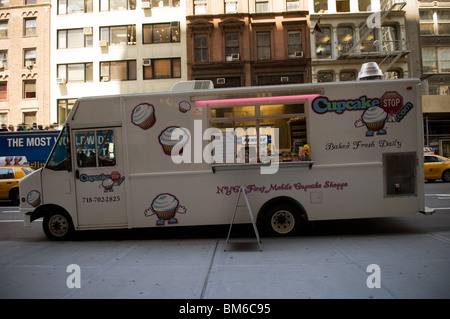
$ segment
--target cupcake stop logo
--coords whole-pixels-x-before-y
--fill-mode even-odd
[[[312,103],[312,108],[315,113],[319,114],[332,113],[341,114],[348,111],[363,111],[361,118],[356,121],[353,125],[357,128],[365,126],[367,130],[365,136],[370,137],[376,135],[383,135],[387,134],[385,126],[385,122],[401,122],[413,107],[413,104],[409,102],[403,105],[403,97],[398,93],[394,91],[390,91],[383,94],[382,98],[370,98],[363,96],[354,100],[337,100],[333,101],[323,96],[317,97]]]

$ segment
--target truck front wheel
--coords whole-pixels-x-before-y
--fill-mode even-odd
[[[44,232],[49,239],[54,240],[65,240],[69,239],[72,235],[74,231],[73,223],[70,217],[66,213],[60,212],[53,212],[55,213],[50,213],[45,216],[43,222],[43,228]]]
[[[265,234],[279,236],[287,236],[291,235],[298,234],[304,222],[303,215],[299,207],[289,203],[278,203],[267,209],[264,213],[262,221],[262,227],[264,228]]]

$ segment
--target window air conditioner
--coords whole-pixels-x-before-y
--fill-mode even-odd
[[[144,58],[143,61],[143,66],[151,66],[152,64],[152,62],[150,58]]]
[[[102,47],[107,47],[109,45],[108,41],[104,40],[100,40],[99,42],[99,46]]]
[[[56,81],[57,84],[61,85],[66,83],[66,79],[64,78],[57,78]]]
[[[216,84],[225,84],[226,81],[225,78],[217,78],[216,82],[218,83]]]
[[[150,1],[143,1],[142,4],[142,9],[151,9],[151,5]]]
[[[86,35],[92,35],[93,33],[93,28],[91,27],[84,27],[83,30],[83,34]]]
[[[289,81],[289,77],[281,77],[280,80],[282,82],[288,82]]]
[[[301,51],[296,51],[290,54],[289,55],[290,58],[296,58],[303,57],[303,52]]]
[[[240,59],[239,53],[235,53],[231,55],[232,61],[236,61]]]

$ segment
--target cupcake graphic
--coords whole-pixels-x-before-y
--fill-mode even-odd
[[[387,112],[381,107],[374,106],[367,109],[363,114],[360,120],[356,121],[355,124],[356,127],[362,126],[365,124],[368,130],[366,133],[366,136],[374,136],[374,132],[377,132],[377,135],[382,135],[386,134],[386,130],[384,128],[385,123],[387,116]]]
[[[40,192],[35,190],[31,191],[30,191],[27,196],[27,201],[31,206],[36,207],[40,205],[41,203],[41,199]]]
[[[108,178],[106,179],[102,182],[101,187],[105,188],[104,189],[104,192],[109,192],[113,191],[114,181],[112,179]]]
[[[165,221],[168,221],[168,224],[178,224],[178,219],[174,217],[177,212],[182,214],[186,213],[186,209],[184,206],[180,206],[178,199],[174,196],[168,193],[164,193],[158,195],[153,201],[150,208],[146,209],[145,214],[148,217],[156,214],[158,219],[156,223],[157,226],[161,226],[165,225]]]
[[[132,112],[132,116],[131,117],[132,123],[140,127],[145,130],[146,130],[152,127],[156,121],[155,113],[153,105],[146,103],[141,103],[134,108]]]
[[[166,128],[159,136],[159,141],[166,155],[181,155],[183,151],[183,148],[189,140],[189,136],[185,129],[176,126],[172,126]]]
[[[180,112],[184,113],[188,112],[191,108],[191,106],[189,102],[187,101],[181,101],[179,104],[179,108]]]

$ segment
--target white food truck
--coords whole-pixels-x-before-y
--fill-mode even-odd
[[[44,167],[22,179],[20,183],[21,211],[25,213],[25,225],[43,216],[43,230],[50,239],[66,239],[75,231],[99,229],[140,228],[229,224],[241,187],[245,190],[259,230],[270,235],[289,235],[297,233],[308,221],[399,216],[424,211],[423,140],[420,81],[416,79],[403,79],[212,89],[209,81],[182,82],[170,92],[81,98],[76,102]],[[237,214],[235,223],[250,223],[248,214]]]

